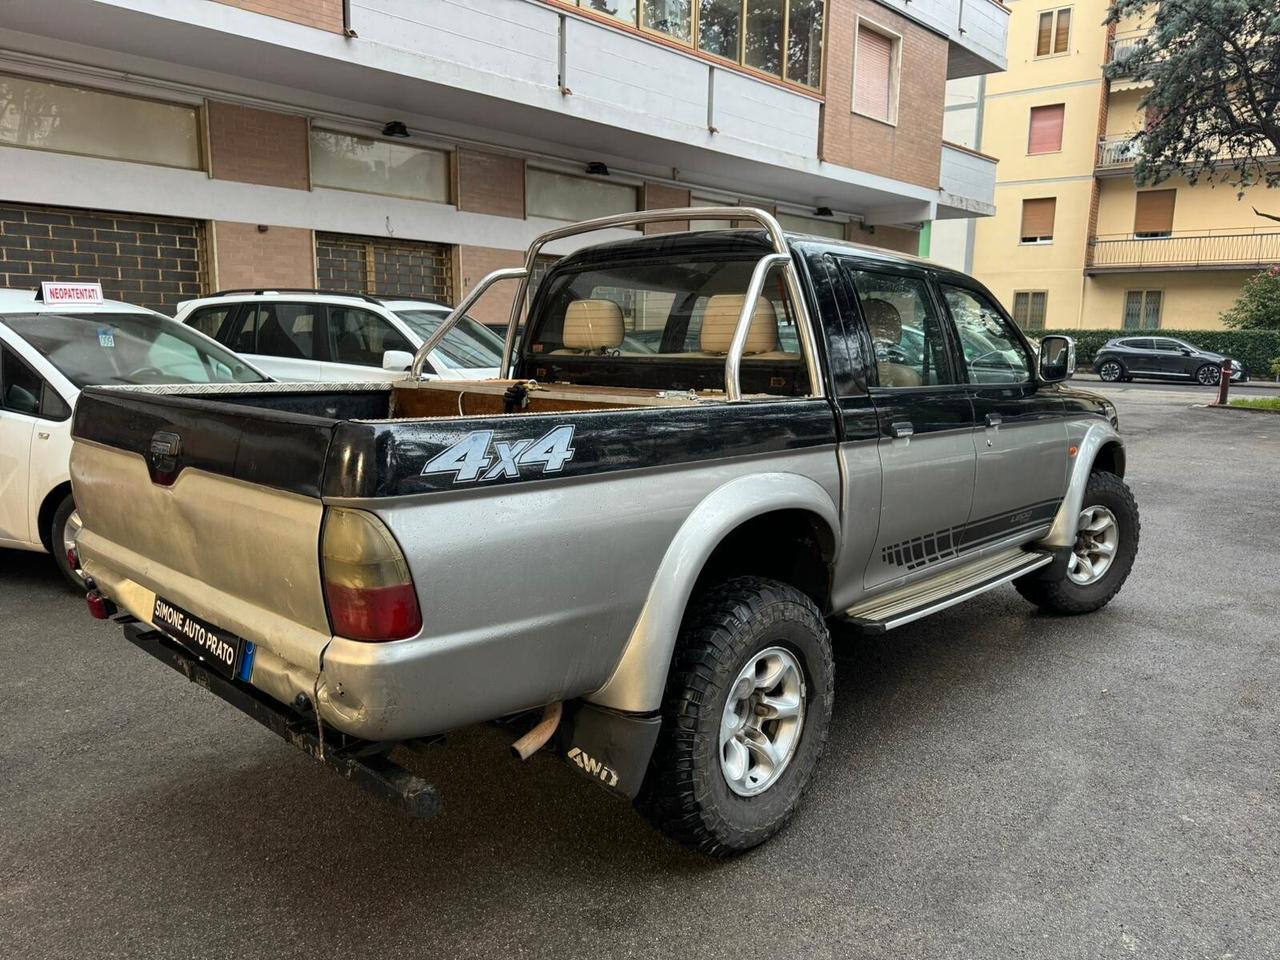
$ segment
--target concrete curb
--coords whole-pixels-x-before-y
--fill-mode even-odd
[[[1232,383],[1230,391],[1245,390],[1254,390],[1264,392],[1280,392],[1280,383],[1268,381],[1250,381],[1242,384]],[[1201,388],[1199,384],[1190,381],[1176,380],[1153,380],[1138,380],[1122,384],[1107,384],[1108,386],[1157,385],[1175,386],[1191,388]],[[1104,383],[1095,375],[1084,373],[1076,373],[1067,383],[1082,381],[1088,383]]]

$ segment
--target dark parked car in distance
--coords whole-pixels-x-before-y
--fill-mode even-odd
[[[1095,355],[1092,368],[1104,382],[1128,381],[1137,378],[1166,379],[1188,379],[1207,386],[1219,384],[1222,364],[1228,358],[1221,354],[1201,349],[1178,339],[1155,336],[1132,336],[1109,340]],[[1232,358],[1232,382],[1242,382],[1248,379],[1242,364]]]

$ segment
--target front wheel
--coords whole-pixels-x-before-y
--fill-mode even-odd
[[[1109,472],[1097,471],[1089,477],[1081,512],[1078,518],[1076,538],[1064,575],[1058,580],[1040,580],[1034,572],[1015,581],[1014,585],[1023,597],[1047,612],[1063,614],[1081,614],[1095,611],[1106,605],[1118,593],[1128,576],[1136,557],[1140,532],[1139,512],[1133,495],[1121,478]]]
[[[1213,364],[1204,364],[1197,369],[1194,378],[1200,385],[1210,386],[1215,386],[1219,384],[1221,377],[1221,368]]]
[[[692,603],[681,630],[668,679],[660,735],[637,806],[661,831],[688,846],[716,856],[731,856],[761,844],[781,829],[799,805],[826,743],[833,702],[833,666],[829,631],[812,599],[785,583],[757,577],[739,577],[713,588]]]
[[[1099,376],[1102,381],[1110,383],[1117,382],[1126,378],[1124,367],[1120,362],[1112,359],[1108,359],[1101,364],[1098,371]]]

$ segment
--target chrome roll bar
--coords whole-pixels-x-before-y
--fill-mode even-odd
[[[808,373],[811,396],[822,396],[825,391],[817,359],[816,336],[793,259],[781,226],[773,215],[759,208],[725,206],[651,210],[620,214],[570,224],[547,231],[536,237],[527,250],[524,268],[505,268],[487,275],[449,315],[416,353],[410,375],[419,379],[428,356],[445,335],[490,286],[501,280],[518,279],[519,284],[510,315],[499,372],[500,377],[511,376],[517,330],[538,255],[544,246],[557,240],[605,229],[633,227],[655,222],[705,220],[754,221],[765,230],[774,251],[756,264],[725,362],[725,390],[727,401],[741,400],[739,369],[756,304],[771,269],[783,268],[787,290],[797,316],[799,335]]]

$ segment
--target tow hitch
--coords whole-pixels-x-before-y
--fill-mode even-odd
[[[344,778],[397,807],[406,815],[418,819],[428,819],[440,813],[441,800],[435,787],[390,759],[388,755],[396,744],[364,741],[335,732],[327,732],[321,746],[313,718],[304,718],[290,712],[251,687],[226,679],[207,668],[191,655],[181,650],[160,632],[135,623],[124,625],[124,634],[130,642],[251,717],[291,744],[332,769]]]

